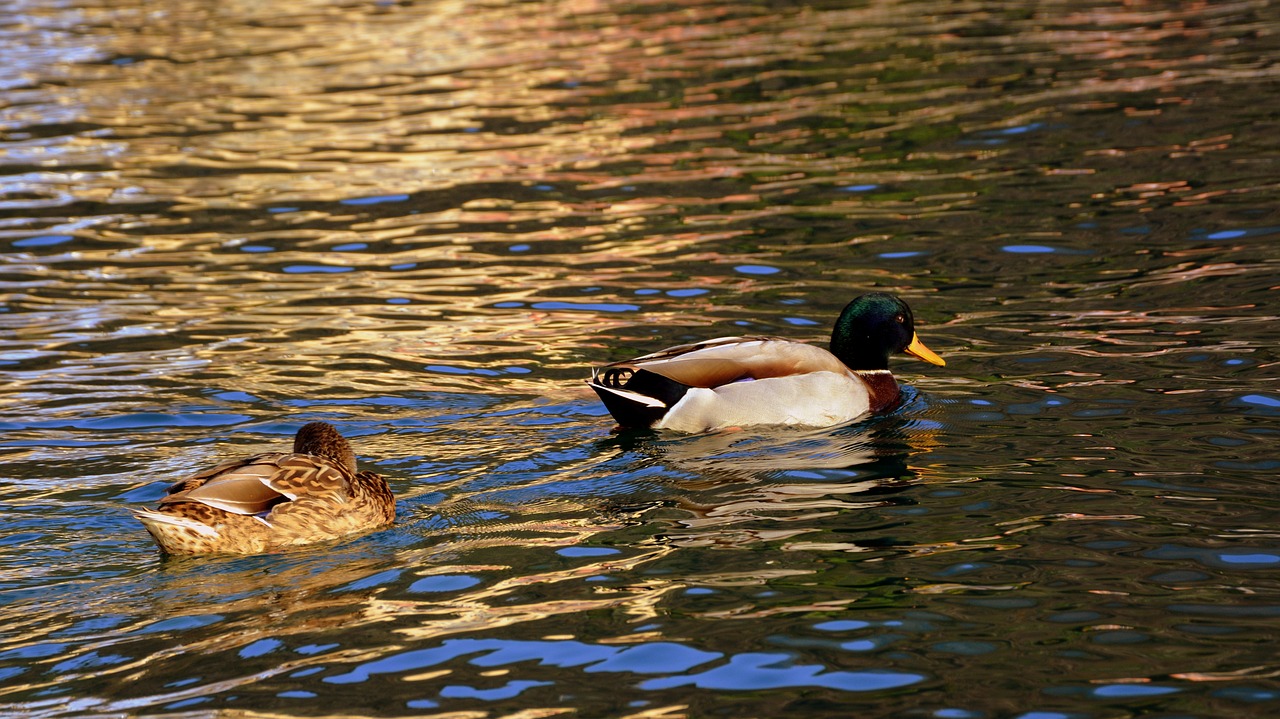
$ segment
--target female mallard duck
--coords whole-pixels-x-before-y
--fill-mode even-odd
[[[825,426],[846,422],[870,411],[882,411],[897,402],[900,388],[887,366],[890,353],[904,352],[939,366],[946,362],[922,344],[916,335],[911,310],[899,297],[884,293],[868,293],[849,302],[834,325],[829,350],[782,338],[762,336],[717,338],[595,368],[589,382],[613,417],[624,427],[649,427],[694,432],[749,425],[792,425]]]
[[[164,552],[175,554],[231,553],[252,554],[333,539],[347,534],[384,525],[395,519],[394,499],[384,478],[372,472],[357,472],[355,457],[349,444],[333,426],[323,422],[311,422],[297,431],[292,453],[270,453],[229,461],[185,478],[171,486],[157,508],[132,510]]]

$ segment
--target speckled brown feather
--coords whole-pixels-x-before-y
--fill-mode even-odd
[[[155,510],[134,510],[163,551],[174,554],[231,553],[257,553],[323,541],[390,523],[395,515],[394,499],[384,478],[371,472],[355,473],[355,459],[348,443],[330,424],[312,422],[298,431],[293,453],[271,453],[225,462],[174,483]]]

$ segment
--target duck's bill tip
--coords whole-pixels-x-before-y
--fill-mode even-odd
[[[913,334],[912,341],[905,350],[906,353],[934,365],[941,366],[945,366],[947,362],[923,344],[917,335]]]

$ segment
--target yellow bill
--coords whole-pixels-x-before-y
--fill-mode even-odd
[[[905,350],[906,353],[925,361],[938,366],[945,366],[945,361],[923,344],[916,334],[913,333],[912,341]]]

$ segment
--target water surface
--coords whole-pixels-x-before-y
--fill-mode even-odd
[[[274,715],[1071,718],[1272,716],[1279,700],[1272,635],[1280,608],[1276,508],[1277,326],[1277,11],[1266,2],[1108,4],[651,2],[91,3],[17,2],[2,32],[9,71],[0,82],[0,457],[0,712],[25,715],[268,713]],[[751,332],[821,342],[844,302],[870,288],[901,293],[945,369],[903,359],[894,368],[909,386],[901,408],[842,427],[681,435],[617,432],[582,380],[589,366],[688,341]],[[173,479],[229,455],[279,449],[307,420],[331,421],[353,440],[364,467],[386,473],[399,500],[395,526],[312,550],[249,558],[162,559],[126,509],[156,500]]]

